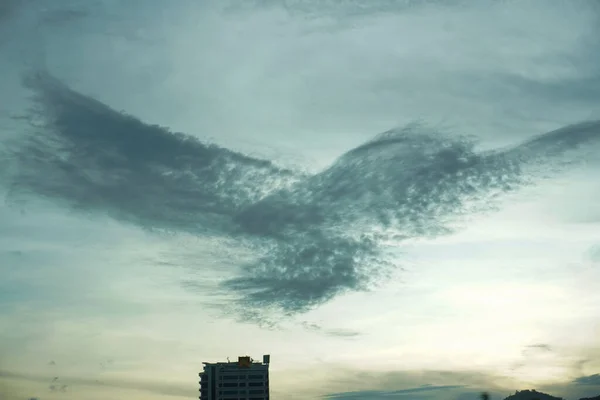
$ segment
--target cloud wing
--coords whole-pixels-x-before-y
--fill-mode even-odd
[[[268,196],[244,210],[237,219],[247,230],[266,235],[276,236],[287,231],[308,230],[313,226],[330,229],[340,228],[347,232],[354,227],[358,230],[377,228],[401,238],[431,236],[451,231],[450,218],[495,209],[500,194],[510,192],[561,171],[596,154],[600,143],[600,121],[592,121],[565,127],[512,147],[493,151],[477,152],[473,140],[465,137],[444,135],[418,125],[413,125],[387,132],[373,140],[342,155],[332,166],[294,186]]]
[[[15,152],[18,163],[17,174],[13,177],[12,194],[34,193],[63,202],[72,208],[104,212],[118,219],[133,222],[147,227],[184,230],[198,234],[209,232],[229,232],[232,228],[230,217],[238,210],[260,199],[271,191],[297,180],[299,175],[290,170],[279,168],[271,162],[250,157],[213,145],[203,143],[190,136],[171,132],[164,128],[145,124],[134,117],[118,112],[91,98],[76,92],[47,74],[36,74],[27,78],[26,85],[34,91],[35,107],[30,116],[40,127],[26,137],[19,137]]]
[[[386,275],[393,262],[385,256],[385,242],[399,243],[410,238],[432,237],[453,232],[459,222],[478,213],[491,211],[498,208],[503,195],[535,183],[585,159],[586,154],[597,153],[600,142],[600,122],[590,122],[571,126],[543,135],[519,145],[495,151],[476,152],[472,141],[466,138],[445,136],[416,125],[388,132],[374,140],[343,155],[330,168],[291,187],[266,197],[236,215],[236,221],[249,232],[278,240],[277,245],[256,263],[247,266],[245,276],[226,282],[228,288],[245,292],[244,302],[251,301],[261,306],[277,304],[287,310],[299,310],[324,301],[344,291],[365,289]]]

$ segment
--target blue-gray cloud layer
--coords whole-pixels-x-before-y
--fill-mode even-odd
[[[422,399],[439,397],[439,392],[448,392],[452,393],[456,389],[464,388],[466,386],[454,385],[447,385],[441,386],[427,385],[425,386],[401,390],[385,391],[375,390],[335,393],[324,396],[324,398],[336,400],[355,399],[367,400],[386,399],[396,399],[417,398]]]
[[[600,386],[600,374],[595,374],[593,375],[592,375],[580,377],[574,380],[574,383],[581,385],[587,385]]]
[[[27,118],[33,124],[30,132],[10,144],[15,173],[8,178],[9,196],[13,200],[31,196],[41,196],[71,209],[102,214],[147,228],[235,238],[255,252],[257,261],[244,265],[240,275],[223,283],[223,289],[238,295],[244,304],[257,307],[275,306],[289,312],[301,311],[325,301],[344,291],[367,289],[390,266],[385,257],[385,241],[441,235],[452,231],[461,218],[497,207],[499,196],[544,178],[593,154],[600,142],[600,122],[594,121],[572,125],[537,137],[518,146],[496,151],[478,152],[470,138],[444,135],[416,124],[389,131],[344,154],[328,168],[312,176],[222,148],[158,126],[150,126],[133,117],[116,111],[96,100],[75,91],[48,75],[42,73],[29,76],[25,81],[34,94],[34,106]]]

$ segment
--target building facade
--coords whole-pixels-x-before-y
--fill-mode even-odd
[[[269,371],[270,355],[265,355],[262,362],[257,362],[247,356],[239,357],[237,362],[226,362],[208,363],[204,362],[203,372],[199,373],[200,381],[200,400],[269,400]]]

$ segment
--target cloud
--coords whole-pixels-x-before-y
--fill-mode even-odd
[[[5,0],[0,3],[0,21],[6,20],[13,16],[21,5],[22,0]]]
[[[525,348],[523,351],[523,356],[534,356],[541,353],[541,354],[548,353],[553,351],[552,346],[545,344],[541,343],[543,344],[535,344],[527,346]]]
[[[350,390],[342,391],[333,391],[321,397],[327,399],[363,399],[367,400],[416,398],[423,399],[436,399],[440,398],[458,400],[479,398],[479,394],[486,392],[493,398],[504,398],[518,390],[530,389],[531,385],[520,380],[507,378],[501,374],[478,371],[445,371],[441,370],[409,371],[354,371],[344,370],[331,381],[340,387],[346,386]],[[594,396],[599,387],[591,387],[598,384],[598,374],[587,377],[579,378],[571,382],[554,383],[550,385],[540,385],[536,390],[565,398],[575,398]]]
[[[600,263],[600,245],[596,245],[589,249],[588,254],[590,260],[595,263]]]
[[[277,188],[277,184],[293,178],[291,171],[278,169],[269,162],[251,158],[211,145],[205,145],[187,136],[172,133],[160,127],[146,125],[134,118],[114,111],[99,102],[75,92],[49,76],[35,75],[27,79],[27,84],[36,89],[42,116],[47,118],[47,129],[56,136],[33,135],[19,154],[22,158],[21,168],[12,188],[13,195],[19,193],[21,189],[35,189],[38,194],[64,200],[74,209],[101,210],[117,219],[134,222],[143,226],[192,231],[197,235],[206,229],[219,232],[227,232],[227,226],[221,226],[221,215],[229,216],[238,209],[257,200],[270,190]],[[48,168],[46,184],[38,179],[33,168]]]
[[[89,16],[88,12],[84,10],[80,9],[57,9],[46,11],[42,16],[40,22],[47,25],[54,26],[63,26],[85,18]]]
[[[32,124],[31,133],[8,144],[15,171],[8,182],[9,197],[13,202],[32,197],[46,199],[74,211],[104,215],[151,230],[184,232],[209,238],[226,237],[254,253],[254,261],[240,263],[239,276],[221,282],[221,290],[239,300],[229,309],[259,319],[257,310],[276,309],[288,314],[305,311],[347,291],[367,290],[386,276],[397,263],[386,256],[386,245],[410,238],[433,237],[452,232],[471,215],[496,209],[502,196],[585,160],[585,152],[593,153],[600,141],[600,121],[583,122],[541,135],[520,145],[495,151],[477,152],[471,138],[440,133],[419,123],[388,131],[342,155],[329,167],[314,175],[278,166],[272,162],[234,152],[155,125],[147,125],[135,117],[118,112],[97,100],[77,92],[46,73],[27,75],[24,84],[34,92],[34,106],[28,117]]]
[[[528,348],[535,349],[545,351],[552,351],[552,347],[550,345],[546,344],[533,344],[535,345],[530,345],[526,347]]]
[[[330,382],[322,385],[331,388],[338,387],[346,390],[340,391],[332,390],[328,393],[320,396],[325,399],[356,399],[375,400],[387,398],[398,399],[416,398],[421,399],[437,399],[441,398],[450,399],[477,398],[478,394],[485,391],[491,394],[493,398],[504,398],[508,392],[513,391],[512,385],[516,383],[491,374],[478,371],[460,371],[426,370],[417,371],[345,370],[337,370],[331,378]]]
[[[579,377],[574,380],[573,383],[580,385],[587,385],[600,386],[600,374],[594,374],[592,375]]]
[[[404,399],[408,396],[422,398],[428,398],[431,396],[418,396],[424,394],[428,395],[431,392],[447,392],[451,393],[455,392],[455,389],[461,389],[465,386],[457,385],[451,385],[441,386],[427,385],[421,387],[398,390],[390,391],[363,391],[339,393],[330,394],[323,397],[327,399],[341,400],[346,399],[363,399],[367,400],[386,399]],[[436,395],[430,398],[436,398],[440,394],[434,394]]]
[[[314,323],[310,323],[304,320],[301,324],[304,328],[310,331],[316,332],[323,333],[329,336],[337,337],[342,338],[353,338],[361,335],[360,332],[355,331],[347,329],[335,329],[325,328],[318,324]]]
[[[87,16],[89,12],[72,7],[67,7],[63,4],[50,4],[34,0],[3,0],[0,4],[0,21],[10,19],[15,17],[19,11],[25,10],[32,11],[39,14],[38,24],[45,24],[57,26],[72,22]]]

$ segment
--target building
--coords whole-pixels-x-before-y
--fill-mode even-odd
[[[204,362],[203,372],[199,373],[200,381],[200,400],[269,400],[269,371],[270,355],[263,355],[263,362],[257,362],[247,356],[239,357],[237,362],[226,362],[208,363]]]

